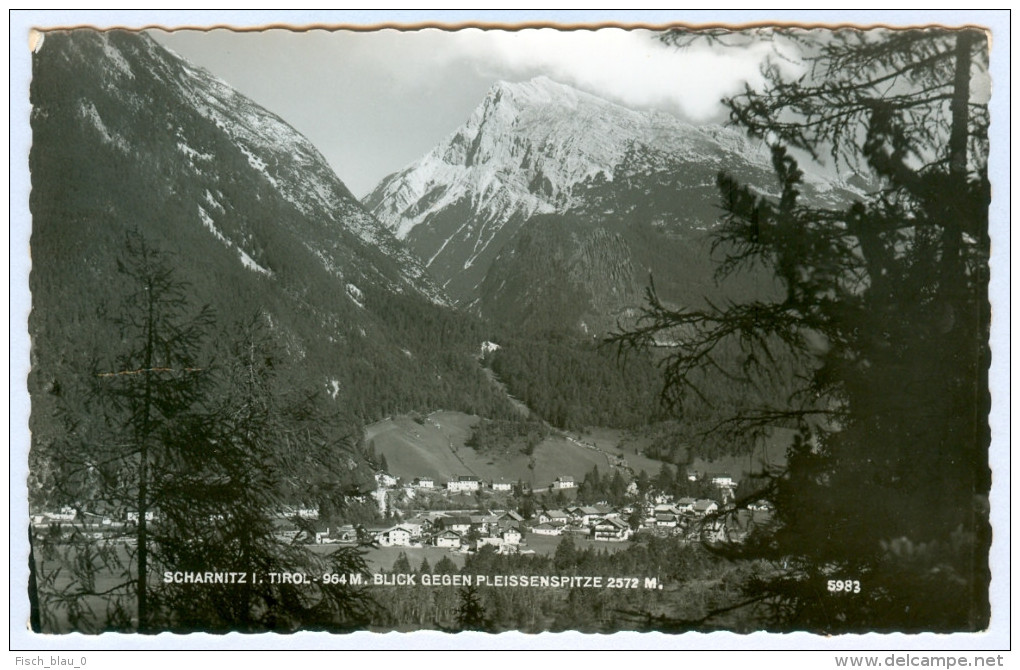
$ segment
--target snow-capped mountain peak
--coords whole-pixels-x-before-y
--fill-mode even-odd
[[[372,213],[412,247],[455,298],[468,299],[493,258],[520,222],[534,215],[568,211],[578,206],[579,186],[597,181],[612,183],[624,158],[637,152],[658,161],[664,156],[721,167],[727,154],[744,161],[761,153],[761,147],[728,128],[701,129],[661,112],[632,110],[542,76],[527,81],[495,83],[467,121],[418,161],[383,180],[363,201]]]

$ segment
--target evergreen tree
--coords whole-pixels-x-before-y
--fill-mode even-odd
[[[571,536],[568,535],[560,540],[553,557],[553,563],[556,569],[560,570],[575,567],[578,559],[578,551]]]
[[[399,574],[408,574],[412,572],[409,560],[407,555],[405,552],[401,551],[394,563],[391,572]]]
[[[89,377],[80,387],[70,378],[63,399],[64,443],[51,456],[61,497],[74,503],[78,522],[70,525],[62,563],[71,570],[71,583],[59,592],[48,590],[54,581],[46,575],[41,582],[50,606],[43,608],[48,614],[56,608],[67,607],[73,625],[124,628],[147,632],[152,625],[150,565],[156,545],[150,525],[154,519],[173,512],[173,500],[165,495],[180,446],[205,423],[201,403],[209,378],[208,364],[200,361],[202,345],[212,325],[212,316],[207,309],[191,310],[187,302],[187,287],[175,280],[169,260],[135,232],[126,237],[127,253],[116,263],[123,291],[112,316],[105,321],[110,333],[109,341],[120,347],[94,359]],[[127,523],[120,532],[131,535],[125,561],[95,542],[95,523],[105,518],[112,529],[114,520]],[[97,616],[82,608],[81,602],[95,594],[95,575],[101,568],[115,574],[115,585],[104,591],[105,612]]]
[[[489,622],[479,596],[477,587],[473,585],[463,587],[460,593],[460,602],[457,612],[457,625],[460,630],[487,631],[489,627]]]
[[[774,605],[775,625],[826,630],[976,630],[988,623],[987,515],[988,469],[988,206],[986,97],[973,80],[987,71],[987,37],[977,30],[845,30],[833,31],[769,30],[769,37],[800,48],[808,68],[804,77],[787,82],[778,66],[767,68],[765,89],[748,91],[727,101],[734,121],[771,144],[780,197],[765,197],[726,174],[719,177],[725,215],[717,240],[723,279],[747,267],[765,268],[783,289],[775,299],[743,300],[701,309],[673,308],[662,303],[651,288],[644,322],[616,341],[641,347],[657,334],[684,333],[665,365],[664,401],[677,410],[695,401],[701,385],[720,373],[752,395],[782,378],[793,390],[736,413],[722,423],[736,437],[759,435],[775,426],[800,428],[784,472],[775,475],[762,493],[776,504],[778,525],[747,552],[777,560],[775,576],[748,585],[753,600]],[[826,153],[872,182],[870,194],[842,208],[805,203],[800,196],[803,173],[786,146],[817,157]],[[835,618],[825,583],[832,578],[855,578],[868,585],[864,593],[841,601]],[[707,38],[726,42],[733,35],[713,30]],[[693,37],[686,31],[666,38],[679,44]]]
[[[46,550],[59,559],[46,567],[39,588],[49,614],[66,608],[72,629],[88,631],[112,628],[142,632],[203,630],[230,631],[291,630],[311,624],[339,629],[365,621],[373,606],[363,589],[344,586],[277,584],[267,574],[298,571],[343,574],[364,573],[367,567],[357,549],[343,549],[318,558],[294,543],[277,540],[274,516],[295,498],[287,476],[300,476],[304,459],[314,459],[317,472],[347,470],[352,462],[330,465],[315,457],[325,448],[334,462],[345,452],[327,438],[329,422],[299,402],[295,406],[282,397],[270,345],[258,328],[259,318],[230,331],[218,368],[203,360],[201,345],[213,322],[207,310],[190,310],[187,287],[175,279],[168,257],[133,235],[120,268],[126,279],[124,299],[113,311],[114,351],[97,359],[89,390],[69,392],[65,405],[68,424],[65,448],[53,457],[66,495],[75,501],[81,513],[69,536],[56,535]],[[202,586],[163,579],[163,574],[208,573],[243,573],[243,581]],[[102,516],[111,521],[101,540],[93,536]],[[64,589],[55,588],[62,570],[69,570]],[[323,490],[313,477],[302,490]],[[113,575],[113,588],[103,582]],[[305,523],[299,530],[314,533]]]
[[[652,485],[651,479],[646,471],[642,469],[637,476],[636,481],[639,495],[643,497],[648,493]]]

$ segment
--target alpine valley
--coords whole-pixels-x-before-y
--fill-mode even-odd
[[[33,364],[29,380],[34,445],[56,440],[56,406],[73,379],[86,381],[97,353],[110,352],[117,344],[110,313],[124,296],[118,264],[126,254],[125,239],[132,230],[171,258],[176,279],[187,284],[187,301],[195,309],[208,304],[225,335],[257,313],[283,355],[275,366],[293,388],[320,394],[354,427],[397,412],[442,407],[491,416],[515,413],[507,398],[477,364],[477,350],[485,335],[478,319],[456,312],[413,254],[366,210],[335,175],[315,147],[289,125],[205,71],[194,67],[143,34],[124,31],[49,31],[33,57],[31,178],[32,251],[30,332]]]
[[[284,357],[276,367],[292,388],[318,391],[357,432],[362,425],[402,414],[443,410],[499,421],[536,421],[556,429],[639,428],[658,420],[659,373],[652,354],[635,355],[621,366],[601,336],[637,316],[650,275],[664,299],[680,303],[724,295],[713,281],[709,234],[719,214],[716,174],[726,170],[748,183],[771,183],[768,150],[735,131],[717,126],[694,127],[662,112],[634,111],[542,77],[521,83],[497,82],[467,122],[417,162],[385,179],[359,203],[312,144],[286,122],[144,35],[130,31],[49,31],[34,57],[32,87],[32,256],[32,427],[36,444],[56,440],[55,411],[66,380],[78,378],[110,343],[109,309],[123,296],[118,268],[130,232],[171,256],[176,277],[187,284],[189,303],[210,306],[224,333],[257,313]],[[809,174],[807,198],[844,198],[846,188]],[[747,293],[774,290],[749,271],[725,290]]]

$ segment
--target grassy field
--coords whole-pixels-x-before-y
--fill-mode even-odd
[[[576,435],[581,441],[593,444],[601,450],[626,459],[628,465],[636,474],[643,470],[653,477],[661,468],[662,462],[645,456],[639,453],[646,445],[647,440],[634,439],[627,430],[608,428],[592,428]]]
[[[508,458],[476,452],[465,444],[478,417],[455,412],[435,412],[423,423],[418,423],[408,417],[395,417],[366,426],[366,440],[372,443],[378,453],[385,455],[391,473],[408,481],[418,476],[429,476],[442,483],[458,475],[473,474],[485,481],[502,478],[510,482],[521,480],[535,487],[547,487],[560,475],[570,475],[580,480],[594,465],[607,472],[610,466],[604,455],[576,444],[562,437],[550,436],[536,447],[533,462],[521,452]]]
[[[648,439],[632,437],[626,430],[595,428],[576,434],[552,435],[537,446],[532,459],[522,453],[506,456],[480,453],[464,445],[479,417],[456,412],[440,411],[429,415],[422,424],[402,415],[366,426],[366,440],[371,442],[378,453],[385,455],[391,473],[408,481],[421,476],[431,477],[440,484],[459,475],[473,474],[485,481],[503,479],[510,482],[521,480],[536,488],[546,488],[560,475],[571,475],[579,482],[596,465],[603,474],[612,472],[606,454],[623,457],[635,474],[643,470],[653,477],[660,469],[663,463],[640,454]],[[704,472],[728,472],[736,477],[760,470],[763,460],[776,465],[785,464],[785,450],[790,438],[788,431],[781,431],[766,446],[744,456],[720,458],[714,461],[695,459],[692,468]],[[594,445],[596,449],[585,448],[585,444]]]

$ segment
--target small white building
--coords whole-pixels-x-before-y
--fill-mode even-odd
[[[607,518],[595,523],[592,528],[592,535],[595,540],[610,541],[626,541],[631,536],[631,530],[628,524],[616,518]]]
[[[504,543],[503,538],[497,537],[486,536],[478,538],[475,542],[474,550],[479,550],[486,546],[495,546],[498,552],[502,547]]]
[[[412,485],[414,488],[421,489],[433,489],[435,486],[434,479],[427,477],[418,477],[413,480]]]
[[[570,514],[573,521],[583,526],[589,526],[596,521],[605,518],[605,513],[601,510],[593,506],[578,506],[567,510]]]
[[[467,533],[472,526],[472,521],[470,516],[460,515],[458,516],[443,517],[436,520],[436,527],[446,530],[452,530],[459,533]]]
[[[491,487],[494,492],[508,492],[512,490],[512,484],[503,480],[498,481],[494,480],[491,483]]]
[[[505,544],[518,544],[521,542],[522,536],[521,532],[515,528],[511,527],[508,527],[499,535]]]
[[[402,526],[395,526],[381,532],[376,535],[376,540],[380,546],[410,546],[412,534],[410,529]]]
[[[332,529],[329,535],[329,540],[338,543],[355,543],[358,539],[358,534],[353,525],[349,524],[337,527]]]
[[[674,528],[678,526],[678,520],[676,515],[666,512],[659,512],[654,515],[656,527],[665,528]]]
[[[700,499],[695,502],[693,509],[694,513],[703,516],[718,511],[718,505],[715,501],[708,499]]]
[[[552,483],[552,488],[558,490],[571,489],[576,487],[576,483],[572,475],[561,475]]]
[[[566,525],[570,520],[570,516],[566,511],[555,509],[541,512],[538,517],[540,523],[547,523],[555,525]]]
[[[710,482],[715,486],[722,488],[731,488],[736,486],[736,484],[732,477],[729,473],[713,473],[709,475]]]
[[[554,525],[547,523],[542,523],[531,528],[533,534],[540,535],[557,536],[561,534],[562,526]]]
[[[380,472],[374,475],[378,486],[385,488],[392,488],[396,486],[397,482],[397,478],[385,472]]]
[[[413,540],[421,537],[424,531],[423,525],[420,521],[410,520],[411,521],[405,520],[399,524],[400,527],[409,531],[412,539]]]
[[[693,513],[696,500],[691,497],[682,497],[677,500],[675,504],[676,509],[682,513]]]
[[[434,538],[435,546],[443,548],[460,548],[461,544],[461,535],[453,530],[448,530],[438,533]]]
[[[480,487],[480,481],[478,477],[471,475],[460,475],[454,480],[448,481],[446,486],[449,492],[471,492],[478,491]]]

